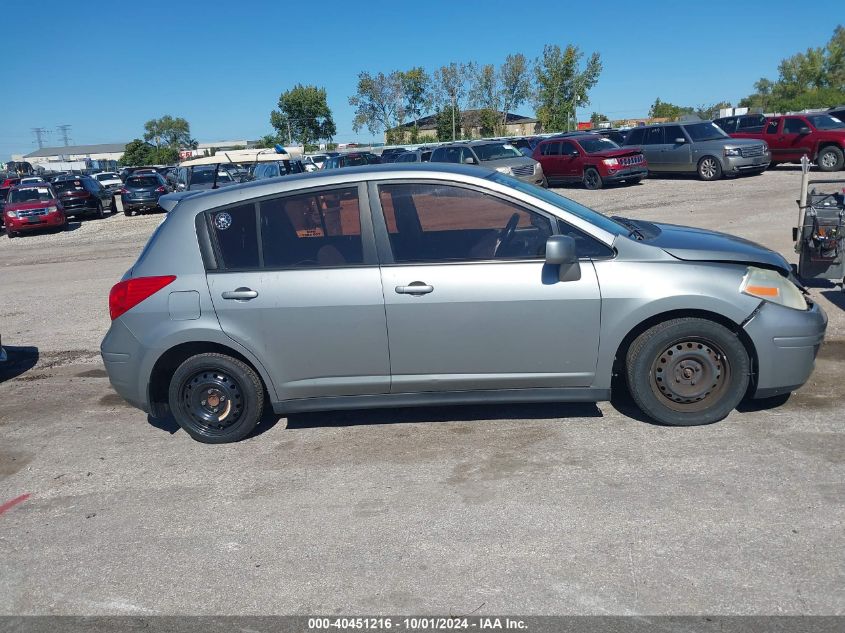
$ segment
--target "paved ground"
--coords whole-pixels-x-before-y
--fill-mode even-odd
[[[832,319],[812,381],[780,407],[760,410],[748,406],[717,425],[683,430],[645,423],[624,397],[611,404],[461,407],[312,414],[267,421],[262,433],[237,445],[205,446],[127,406],[110,389],[96,351],[108,323],[107,290],[131,264],[159,217],[115,217],[84,223],[66,234],[0,240],[0,330],[16,361],[0,377],[0,614],[287,613],[381,613],[662,614],[845,614],[845,408],[841,398],[845,366],[845,297],[832,287],[812,290]],[[637,187],[591,192],[575,188],[560,192],[605,212],[721,229],[764,243],[788,255],[800,172],[782,168],[759,176],[708,184],[686,179],[649,180]],[[32,496],[11,507],[2,505],[27,493]]]

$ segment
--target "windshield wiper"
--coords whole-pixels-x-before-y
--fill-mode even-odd
[[[631,220],[618,216],[612,216],[612,219],[621,224],[630,230],[628,237],[632,237],[639,241],[644,241],[644,235],[638,226]]]

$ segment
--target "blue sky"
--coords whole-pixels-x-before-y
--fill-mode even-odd
[[[133,2],[0,0],[3,22],[0,55],[4,62],[0,104],[0,160],[36,149],[31,127],[51,129],[48,145],[60,145],[56,125],[70,124],[73,144],[124,141],[141,135],[144,121],[165,114],[187,118],[198,141],[257,137],[270,132],[269,115],[281,91],[299,82],[326,87],[338,130],[336,141],[369,140],[369,132],[354,133],[348,98],[354,91],[359,71],[379,72],[421,65],[430,70],[454,60],[500,64],[508,53],[519,52],[536,59],[545,44],[576,44],[585,52],[599,51],[605,68],[591,95],[592,105],[578,113],[583,120],[593,109],[617,117],[645,115],[655,98],[687,105],[737,100],[751,91],[753,82],[762,76],[775,77],[780,58],[827,42],[837,22],[845,22],[843,0],[797,3],[793,1],[680,3],[670,2],[526,2],[427,0],[411,3],[393,1],[323,2],[146,0]],[[526,103],[518,111],[531,115],[534,107]]]

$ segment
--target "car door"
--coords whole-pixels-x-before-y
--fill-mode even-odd
[[[667,171],[667,167],[664,156],[664,128],[661,126],[645,127],[642,149],[643,153],[648,161],[650,170],[660,172]]]
[[[560,141],[548,141],[541,144],[538,158],[543,170],[544,175],[550,180],[557,182],[566,181],[562,168],[560,152]]]
[[[678,125],[668,125],[663,127],[664,135],[664,141],[661,158],[664,171],[688,171],[692,165],[692,146],[688,137],[685,133],[682,126]]]
[[[597,356],[601,301],[594,267],[589,260],[582,264],[580,279],[562,282],[544,261],[545,240],[558,228],[551,217],[487,190],[455,183],[402,181],[370,184],[370,194],[383,283],[390,352],[392,393],[590,386],[593,382]]]
[[[223,332],[251,351],[266,367],[281,400],[303,398],[388,393],[390,381],[386,325],[380,273],[374,248],[369,211],[362,216],[360,195],[367,199],[364,185],[346,184],[288,193],[263,200],[212,210],[206,215],[219,266],[206,275],[212,299]]]
[[[560,164],[560,170],[566,180],[571,181],[579,181],[583,179],[583,160],[581,152],[575,143],[571,141],[560,141],[560,154],[559,158]]]
[[[788,116],[783,118],[783,125],[781,139],[783,150],[783,155],[785,160],[796,161],[800,160],[803,155],[812,153],[810,144],[811,134],[810,135],[811,128],[809,123],[805,118]],[[802,134],[802,130],[807,131]]]

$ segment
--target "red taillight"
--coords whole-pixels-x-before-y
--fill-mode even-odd
[[[124,195],[129,193],[128,189],[124,188],[120,188],[118,191],[119,194]]]
[[[166,191],[166,187],[164,186],[159,186],[155,191],[159,193],[165,193]]]
[[[176,279],[175,275],[134,278],[122,281],[112,287],[109,296],[109,308],[111,319],[114,320],[158,291],[171,283]]]

